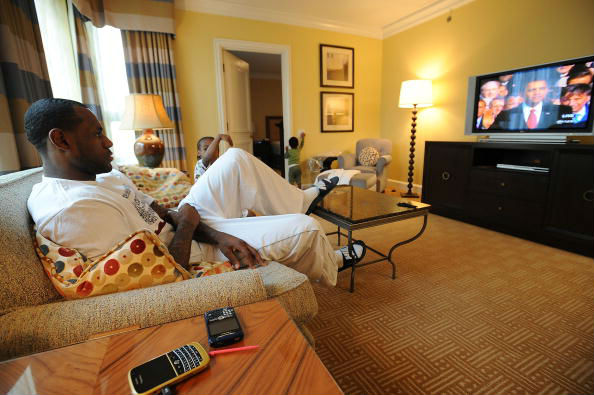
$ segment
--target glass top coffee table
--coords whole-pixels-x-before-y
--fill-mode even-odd
[[[350,186],[342,185],[333,189],[312,213],[338,226],[337,232],[328,233],[328,235],[336,234],[339,246],[341,235],[347,237],[350,256],[354,256],[352,245],[352,231],[423,216],[423,224],[420,230],[414,237],[394,244],[387,255],[369,246],[367,248],[380,256],[381,258],[351,266],[351,276],[350,291],[354,292],[355,269],[364,266],[383,261],[388,261],[392,266],[392,278],[396,279],[396,265],[392,259],[392,255],[396,248],[416,240],[425,231],[430,205],[418,202],[411,202],[407,199]],[[415,207],[402,207],[397,205],[400,203],[408,203]],[[342,233],[340,229],[345,229],[347,234]]]

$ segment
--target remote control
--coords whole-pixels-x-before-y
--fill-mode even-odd
[[[404,202],[401,202],[397,203],[397,206],[401,207],[412,208],[416,208],[418,207],[414,205],[409,203]]]

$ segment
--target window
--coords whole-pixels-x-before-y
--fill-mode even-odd
[[[120,30],[109,26],[95,28],[89,21],[85,25],[89,38],[89,46],[98,87],[98,94],[103,116],[103,125],[108,137],[113,141],[114,165],[138,163],[132,150],[135,139],[134,131],[118,129],[124,108],[124,98],[129,94],[122,41]],[[80,101],[82,97],[79,77],[71,0],[36,0],[35,2],[53,94],[57,97]]]

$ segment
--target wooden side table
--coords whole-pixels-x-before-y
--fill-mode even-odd
[[[0,364],[0,393],[11,391],[21,394],[37,393],[48,394],[126,394],[131,392],[127,379],[129,369],[161,354],[195,340],[208,347],[204,318],[201,316],[148,328],[135,330],[4,362]],[[260,349],[219,355],[212,358],[208,369],[175,386],[176,394],[200,393],[210,394],[343,394],[339,387],[313,350],[277,301],[270,300],[236,308],[245,336],[244,340],[230,347],[246,345],[260,345]]]

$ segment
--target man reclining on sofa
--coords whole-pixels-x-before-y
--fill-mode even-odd
[[[305,215],[335,186],[337,180],[303,191],[292,186],[267,166],[245,151],[233,148],[220,157],[195,184],[176,211],[168,211],[139,191],[127,177],[112,168],[111,141],[105,136],[98,120],[83,104],[65,99],[43,99],[34,103],[25,114],[25,127],[28,139],[35,146],[43,160],[44,175],[41,183],[35,185],[28,201],[28,208],[39,232],[45,237],[60,245],[75,249],[90,258],[99,257],[127,236],[141,229],[150,229],[165,243],[176,262],[184,267],[190,262],[228,259],[237,268],[244,266],[254,267],[266,261],[277,261],[305,274],[312,280],[332,285],[336,285],[337,269],[349,266],[361,259],[365,251],[363,244],[355,246],[355,257],[351,258],[345,248],[334,252],[318,221]],[[244,209],[256,210],[265,216],[240,218]]]

